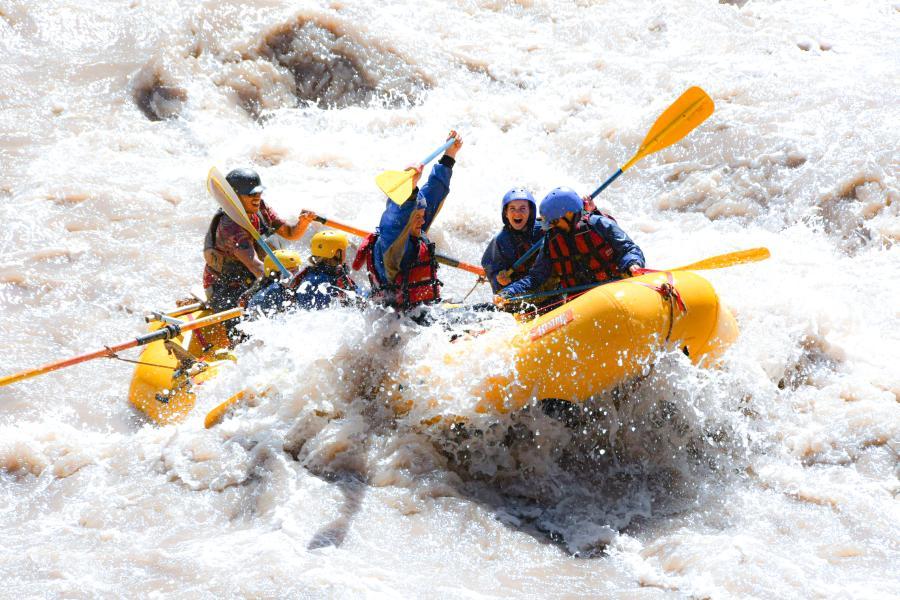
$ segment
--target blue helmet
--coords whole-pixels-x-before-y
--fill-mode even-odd
[[[563,217],[569,212],[580,215],[583,208],[583,202],[581,197],[573,189],[566,187],[557,187],[548,193],[541,202],[540,207],[540,213],[543,220],[543,227],[548,230],[552,222]]]
[[[508,204],[514,201],[523,200],[528,202],[530,206],[529,226],[533,226],[536,216],[537,206],[533,194],[525,188],[516,187],[510,190],[503,196],[501,210],[501,217],[504,225],[509,225],[506,215],[506,208]]]

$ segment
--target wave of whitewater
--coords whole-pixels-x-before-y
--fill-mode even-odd
[[[850,3],[686,0],[645,2],[353,1],[94,2],[0,1],[0,108],[0,334],[5,374],[130,338],[141,330],[141,313],[169,306],[200,283],[202,236],[214,208],[203,187],[207,169],[251,165],[261,172],[276,211],[292,219],[304,208],[363,227],[374,227],[383,206],[373,175],[425,155],[454,127],[465,136],[447,203],[432,233],[442,252],[473,263],[499,225],[499,197],[514,184],[542,193],[559,184],[589,191],[629,158],[658,114],[687,87],[700,84],[716,101],[716,113],[685,141],[640,162],[600,197],[644,249],[651,266],[669,267],[745,247],[768,246],[774,256],[767,262],[705,273],[737,316],[742,334],[718,370],[695,369],[682,355],[661,355],[645,376],[586,404],[570,428],[533,407],[506,417],[477,414],[470,384],[510,365],[508,355],[472,356],[469,365],[444,363],[451,342],[440,328],[421,330],[373,310],[291,314],[246,325],[253,339],[238,349],[240,360],[202,388],[197,411],[182,425],[151,426],[126,403],[130,364],[96,361],[0,389],[0,570],[4,597],[506,597],[887,598],[900,596],[898,448],[900,444],[900,137],[900,62],[896,49],[900,4],[875,0]],[[212,430],[201,426],[206,411],[243,388],[255,395]],[[469,274],[442,269],[446,296],[462,299],[474,283]],[[403,394],[411,410],[397,414],[390,384],[400,373],[413,383]],[[505,314],[486,323],[495,336],[516,326]],[[465,417],[464,425],[427,424],[447,414]],[[488,300],[483,285],[468,300]]]

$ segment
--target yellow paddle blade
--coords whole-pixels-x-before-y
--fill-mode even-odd
[[[412,193],[414,187],[412,181],[412,177],[415,172],[412,168],[405,171],[385,171],[376,177],[376,183],[381,190],[393,201],[399,205],[406,201]]]
[[[231,186],[217,168],[214,167],[210,169],[207,180],[207,189],[210,194],[229,217],[249,233],[256,240],[260,239],[259,233],[250,221],[237,195]]]
[[[230,397],[229,399],[213,408],[206,416],[204,420],[204,426],[208,429],[219,423],[231,406],[244,399],[248,394],[248,390],[245,389]]]
[[[723,268],[753,262],[757,262],[770,258],[770,251],[764,247],[759,247],[715,256],[684,266],[671,269],[666,269],[671,271],[680,270],[705,270]]]
[[[679,141],[709,117],[714,111],[714,103],[704,90],[696,86],[690,88],[679,97],[657,120],[644,139],[638,151],[620,170],[624,171],[645,156],[665,148]]]

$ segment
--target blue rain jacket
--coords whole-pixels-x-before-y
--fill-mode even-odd
[[[308,309],[322,309],[328,307],[334,301],[345,297],[344,292],[350,292],[359,295],[360,291],[354,282],[347,277],[344,281],[353,285],[349,291],[338,282],[340,275],[335,269],[319,265],[310,267],[303,275],[301,282],[295,289],[294,301],[299,308]]]
[[[388,198],[377,231],[378,237],[373,249],[373,260],[379,281],[386,283],[392,283],[396,276],[416,262],[417,254],[417,244],[410,240],[409,233],[410,221],[413,213],[420,205],[425,208],[425,221],[422,228],[423,238],[427,241],[425,235],[442,207],[444,201],[449,192],[449,185],[455,160],[448,156],[443,156],[438,164],[434,165],[426,183],[421,189],[417,190],[402,204],[398,205]]]
[[[359,288],[350,280],[353,286],[351,290],[347,290],[338,283],[339,274],[334,268],[321,265],[314,265],[304,270],[298,284],[287,287],[281,282],[274,282],[256,293],[249,301],[247,305],[248,312],[254,312],[258,308],[265,312],[281,311],[290,308],[300,308],[310,310],[324,309],[331,305],[333,300],[343,298],[343,291],[347,291],[360,294]]]
[[[522,231],[516,231],[507,225],[491,240],[482,257],[481,264],[488,278],[494,293],[498,292],[503,287],[496,279],[497,274],[512,267],[515,262],[534,244],[542,238],[543,232],[539,225],[532,223]],[[511,276],[515,280],[515,273]]]

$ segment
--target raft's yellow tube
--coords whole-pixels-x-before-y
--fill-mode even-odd
[[[213,377],[217,371],[216,351],[227,347],[228,340],[222,323],[195,331],[187,332],[169,341],[184,349],[199,361],[192,367],[183,370],[177,357],[169,351],[163,341],[152,342],[143,349],[134,373],[129,390],[129,399],[132,404],[156,423],[162,425],[180,421],[193,409],[196,399],[193,387]],[[213,314],[207,311],[199,311],[179,318],[190,321]],[[150,331],[160,328],[163,323],[155,322],[150,325]]]
[[[673,283],[687,309],[683,312],[657,291],[640,283],[656,286],[668,282],[666,273],[654,273],[601,286],[523,326],[514,337],[501,343],[512,345],[515,354],[513,371],[506,375],[492,377],[479,385],[475,395],[482,398],[476,408],[480,412],[518,410],[534,399],[559,399],[580,402],[608,390],[640,373],[658,350],[668,347],[682,349],[695,363],[708,362],[722,353],[737,337],[738,329],[733,317],[720,303],[716,293],[708,281],[692,272],[673,272]],[[464,342],[454,349],[450,362],[471,360],[471,352]]]

